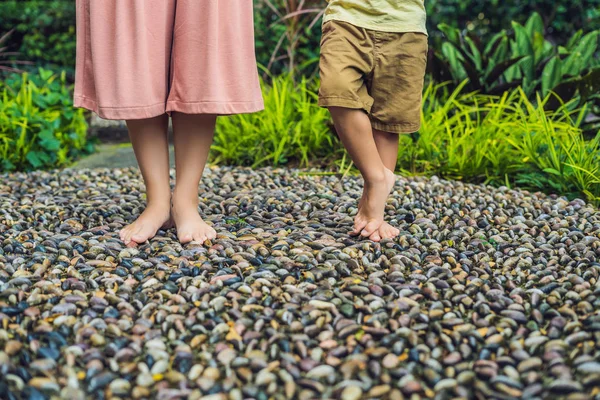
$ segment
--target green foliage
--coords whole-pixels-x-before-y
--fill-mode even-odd
[[[19,51],[23,59],[43,66],[54,65],[70,71],[74,68],[76,48],[75,13],[75,1],[67,0],[5,0],[0,3],[0,25],[3,29],[14,28],[15,32],[11,40],[10,51]]]
[[[436,28],[440,24],[444,23],[455,27],[464,28],[485,40],[489,39],[489,36],[504,29],[510,28],[512,21],[524,24],[527,18],[535,12],[541,15],[545,28],[545,36],[551,37],[553,42],[564,45],[575,32],[600,26],[600,0],[583,0],[579,1],[565,0],[541,0],[531,1],[509,0],[469,1],[455,0],[426,0],[425,4],[428,14],[429,29],[434,40],[440,35]]]
[[[290,75],[284,75],[273,79],[271,84],[263,84],[263,95],[265,102],[265,111],[253,114],[245,114],[219,118],[217,125],[214,144],[212,148],[212,161],[216,163],[251,166],[255,167],[271,165],[278,166],[289,164],[307,166],[311,163],[325,164],[339,153],[340,149],[337,139],[330,131],[330,119],[328,111],[318,106],[314,85],[304,78],[295,85]]]
[[[7,51],[8,47],[6,44],[11,35],[15,31],[10,31],[0,36],[0,73],[6,73],[23,72],[15,67],[19,64],[23,65],[26,64],[30,64],[29,62],[18,60],[16,60],[13,58],[19,54],[16,52]]]
[[[422,118],[422,127],[418,134],[401,137],[398,165],[405,173],[414,174],[436,175],[473,182],[499,185],[515,183],[523,187],[557,193],[571,197],[584,196],[591,201],[600,202],[600,132],[592,141],[585,141],[579,127],[585,113],[571,111],[565,106],[555,111],[546,111],[544,106],[550,97],[532,102],[521,88],[496,96],[473,93],[464,93],[462,85],[448,94],[445,85],[429,85],[425,91]]]
[[[317,71],[319,55],[319,45],[321,34],[321,17],[326,4],[325,0],[309,0],[305,1],[289,0],[254,0],[256,30],[255,41],[258,62],[269,70],[271,75],[277,75],[287,72],[309,76],[314,75]]]
[[[594,55],[598,47],[598,38],[600,31],[593,31],[585,35],[581,31],[577,32],[565,46],[556,47],[543,37],[544,27],[540,15],[535,13],[528,20],[525,26],[512,22],[513,33],[509,35],[505,30],[495,35],[486,44],[474,34],[462,32],[445,24],[438,27],[447,35],[440,52],[435,52],[433,59],[429,66],[435,81],[440,82],[450,79],[456,86],[465,79],[470,79],[465,89],[490,94],[500,94],[508,89],[520,86],[532,99],[538,91],[545,97],[551,92],[556,92],[565,103],[579,95],[581,106],[596,94],[600,80],[600,68],[594,68],[595,62]],[[560,106],[560,102],[555,100],[548,104],[555,109]]]
[[[86,141],[87,125],[83,110],[73,110],[72,95],[72,87],[67,84],[65,72],[58,76],[47,70],[41,69],[35,74],[14,75],[0,86],[0,171],[44,169],[62,167],[81,155],[93,151],[92,145]]]
[[[574,111],[569,103],[552,112],[544,109],[551,96],[531,101],[521,87],[497,96],[464,91],[465,81],[452,91],[447,84],[429,86],[425,89],[421,131],[412,135],[401,135],[398,166],[404,174],[433,175],[470,182],[503,185],[517,184],[522,187],[574,197],[581,196],[600,204],[600,133],[591,141],[584,140],[580,127],[586,110]],[[316,166],[333,168],[343,175],[353,167],[339,140],[331,131],[329,112],[317,106],[315,90],[317,86],[304,79],[296,86],[288,74],[273,79],[272,85],[263,84],[266,110],[260,113],[219,118],[212,155],[213,163],[252,166]]]
[[[541,15],[543,35],[554,43],[566,45],[569,39],[579,30],[587,32],[600,25],[600,0],[584,0],[580,1],[562,0],[538,0],[534,2],[514,0],[492,0],[484,2],[453,0],[426,0],[425,5],[427,10],[428,28],[430,35],[430,43],[436,48],[440,49],[442,33],[437,26],[441,24],[470,31],[484,42],[488,42],[493,35],[503,29],[510,29],[513,21],[524,24],[533,13]],[[256,45],[259,63],[266,66],[272,61],[271,72],[277,74],[289,70],[289,58],[287,52],[293,42],[295,65],[302,66],[302,73],[310,75],[314,69],[304,67],[318,56],[320,37],[320,20],[316,24],[313,18],[314,14],[300,15],[298,24],[293,26],[279,16],[292,13],[301,6],[305,9],[325,9],[327,2],[323,0],[308,0],[304,2],[296,0],[254,0],[255,9]],[[275,50],[276,58],[271,58]],[[272,8],[266,3],[272,3]],[[293,33],[286,36],[286,32]]]

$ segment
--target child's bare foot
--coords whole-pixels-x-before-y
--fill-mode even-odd
[[[129,247],[134,247],[139,244],[143,243],[155,236],[159,229],[169,229],[172,225],[168,204],[165,206],[157,206],[149,205],[135,221],[131,224],[122,229],[119,233],[121,240]]]
[[[400,230],[392,226],[388,223],[384,221],[378,230],[378,234],[380,239],[391,239],[395,238],[400,235]],[[359,202],[358,208],[359,212],[363,203],[363,198],[362,196]],[[377,241],[377,235],[371,240]]]
[[[171,209],[171,214],[176,227],[179,240],[183,244],[193,241],[202,242],[216,238],[217,234],[215,230],[205,222],[200,216],[198,210],[197,202],[191,200],[178,198],[176,195],[173,195]]]
[[[385,167],[382,179],[374,181],[365,181],[363,195],[359,204],[359,210],[354,222],[354,228],[350,235],[359,235],[370,238],[372,240],[377,241],[381,240],[383,234],[390,235],[390,230],[386,228],[380,234],[379,230],[384,223],[383,217],[384,217],[385,204],[395,182],[395,174]]]
[[[379,230],[378,228],[378,233],[381,239],[392,239],[396,237],[400,234],[400,230],[392,226],[389,223],[385,222],[380,226]]]

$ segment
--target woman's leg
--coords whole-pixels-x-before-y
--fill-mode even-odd
[[[120,231],[120,236],[127,246],[133,246],[142,243],[153,237],[161,227],[168,227],[170,220],[170,187],[168,141],[168,117],[166,114],[155,118],[127,121],[130,137],[139,166],[145,183],[147,195],[147,207],[137,220]]]
[[[198,186],[207,161],[209,152],[213,139],[216,120],[216,115],[188,114],[176,112],[172,116],[173,120],[176,166],[176,185],[172,196],[171,209],[172,217],[175,224],[180,242],[185,243],[192,241],[202,242],[216,238],[216,231],[202,220],[198,211]]]

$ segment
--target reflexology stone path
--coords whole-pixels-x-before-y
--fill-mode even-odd
[[[141,178],[135,169],[69,170],[0,176],[0,399],[88,399],[133,398],[230,400],[305,399],[585,399],[600,398],[600,211],[582,201],[436,179],[399,178],[387,206],[387,219],[402,230],[399,238],[377,244],[348,237],[361,188],[360,178],[306,175],[294,170],[215,168],[206,171],[200,190],[202,212],[218,231],[219,237],[211,243],[180,245],[171,229],[136,249],[125,249],[116,232],[140,213],[144,205]]]

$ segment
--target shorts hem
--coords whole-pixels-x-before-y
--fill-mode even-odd
[[[409,123],[399,124],[386,124],[379,121],[375,121],[371,118],[371,124],[373,128],[385,132],[401,134],[409,134],[415,132],[419,130],[422,124],[413,124]]]
[[[354,109],[362,109],[368,113],[370,113],[372,107],[358,100],[342,97],[331,96],[327,97],[319,97],[318,104],[321,107],[340,107]]]

